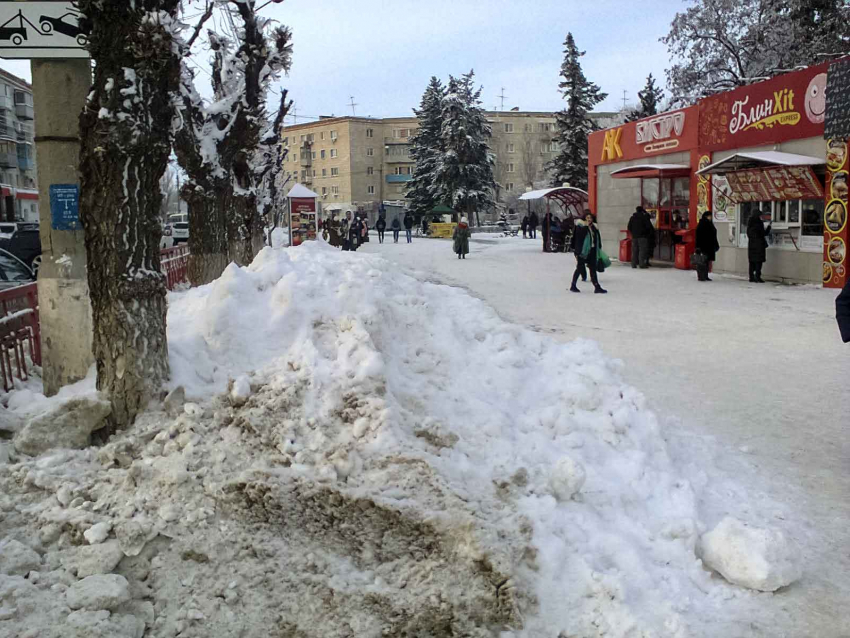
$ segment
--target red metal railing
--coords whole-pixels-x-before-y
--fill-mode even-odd
[[[26,380],[29,374],[28,361],[40,367],[42,361],[40,343],[40,328],[37,283],[32,283],[0,292],[0,367],[2,371],[3,387],[7,393],[14,387],[14,379]],[[187,245],[161,250],[161,269],[166,274],[168,290],[173,290],[178,284],[187,282],[189,250]]]
[[[6,392],[13,388],[15,376],[22,381],[28,378],[28,360],[35,365],[41,366],[40,331],[37,284],[33,283],[0,292],[0,365],[2,369],[3,385]]]
[[[188,245],[183,245],[161,250],[161,270],[166,274],[167,280],[167,286],[169,290],[173,290],[177,284],[188,282],[188,270],[189,250]]]

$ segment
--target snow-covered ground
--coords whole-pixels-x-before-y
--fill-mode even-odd
[[[675,638],[721,636],[842,636],[838,602],[846,595],[845,554],[838,522],[811,518],[817,503],[803,503],[787,461],[779,494],[763,467],[748,467],[761,451],[754,440],[747,456],[722,438],[736,427],[715,428],[718,442],[707,439],[714,394],[732,383],[703,372],[684,378],[693,360],[671,369],[673,353],[688,358],[688,335],[644,365],[656,374],[641,373],[605,356],[589,336],[614,350],[604,337],[615,330],[641,340],[641,329],[700,333],[705,318],[679,308],[674,319],[653,322],[664,275],[682,275],[676,290],[690,286],[683,273],[612,269],[606,276],[609,296],[565,293],[567,256],[537,254],[521,240],[475,241],[470,260],[453,260],[448,242],[420,239],[411,246],[371,243],[359,253],[341,253],[319,242],[288,250],[265,249],[248,269],[232,266],[212,285],[170,295],[169,344],[174,393],[101,448],[53,451],[32,459],[0,440],[0,620],[13,637],[292,636],[315,638],[400,636]],[[46,443],[44,410],[86,392],[75,410],[98,409],[89,380],[55,400],[24,391],[11,396],[0,426],[19,446]],[[798,544],[805,560],[803,579],[772,595],[730,584],[701,564],[701,554],[732,581],[772,590],[799,575]],[[779,430],[786,411],[769,403],[786,397],[754,394]],[[464,290],[433,281],[450,279],[493,301],[497,310],[534,329],[504,321],[492,307]],[[660,424],[641,392],[623,381],[624,373],[665,413],[677,415]],[[652,391],[660,379],[679,400],[674,410]],[[636,352],[646,358],[660,338],[650,330]],[[730,301],[725,327],[741,327]],[[715,282],[733,294],[742,283]],[[821,290],[793,289],[826,300]],[[418,268],[410,277],[395,261]],[[836,498],[834,517],[847,516]],[[382,251],[393,261],[363,253]],[[81,424],[61,411],[54,417]]]
[[[812,286],[754,285],[733,277],[714,276],[711,283],[698,283],[694,273],[661,268],[639,271],[616,265],[599,276],[609,295],[593,295],[589,282],[578,296],[567,292],[575,261],[572,255],[541,254],[538,241],[474,236],[468,259],[459,263],[446,240],[415,240],[412,245],[368,243],[365,248],[398,263],[417,278],[459,286],[492,305],[502,317],[564,342],[587,337],[600,343],[604,353],[624,361],[623,377],[642,391],[662,419],[670,447],[685,461],[691,461],[689,478],[705,485],[699,496],[705,523],[715,525],[726,513],[783,528],[802,548],[805,564],[804,579],[777,595],[764,595],[751,612],[752,629],[728,635],[836,638],[850,635],[850,616],[845,609],[850,596],[850,442],[850,349],[840,342],[834,316],[835,292]]]

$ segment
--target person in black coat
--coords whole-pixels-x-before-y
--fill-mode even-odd
[[[403,222],[406,232],[407,243],[412,243],[412,229],[414,225],[414,219],[412,215],[408,211],[404,217]]]
[[[539,219],[536,212],[532,211],[529,221],[528,225],[529,233],[530,238],[535,239],[536,237],[536,230],[539,223]]]
[[[401,227],[398,217],[395,217],[392,222],[391,227],[393,233],[394,243],[398,243],[399,234]]]
[[[709,270],[711,264],[716,258],[716,254],[720,247],[717,237],[717,230],[713,223],[711,211],[706,211],[697,226],[696,233],[696,246],[706,258],[709,263]],[[707,282],[712,279],[706,278]]]
[[[749,218],[747,226],[749,270],[749,282],[765,283],[761,276],[763,262],[766,262],[766,251],[768,244],[766,237],[770,230],[770,224],[766,229],[760,213],[757,209]]]
[[[627,227],[632,239],[632,247],[631,264],[632,268],[637,268],[640,264],[640,268],[644,269],[648,267],[649,253],[649,238],[654,229],[645,210],[641,206],[637,206],[628,223]]]
[[[375,225],[376,231],[377,229],[379,239],[379,243],[383,243],[384,239],[384,235],[386,228],[386,221],[384,217],[380,216]]]
[[[571,239],[571,243],[576,259],[576,268],[573,275],[570,291],[576,293],[580,292],[577,286],[578,279],[581,275],[584,280],[589,269],[591,281],[594,286],[594,292],[604,294],[608,292],[600,286],[597,276],[598,251],[602,245],[600,232],[595,224],[595,216],[587,210],[584,221],[578,220],[575,225],[575,230]]]
[[[836,318],[842,339],[844,343],[850,342],[850,282],[849,280],[836,300]]]
[[[550,246],[553,217],[551,212],[547,212],[543,219],[542,226],[543,252],[550,252],[551,244]]]
[[[529,225],[529,219],[528,215],[526,215],[522,218],[521,223],[521,229],[523,234],[523,238],[527,238],[527,234]]]

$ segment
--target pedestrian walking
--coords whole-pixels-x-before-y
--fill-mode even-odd
[[[842,291],[836,299],[836,318],[842,339],[844,343],[850,343],[850,281],[845,285]]]
[[[762,269],[763,265],[766,261],[766,250],[768,246],[767,235],[772,228],[769,224],[766,228],[762,217],[762,213],[755,211],[756,214],[750,216],[747,226],[748,248],[749,274],[749,281],[756,283],[765,283],[762,277]]]
[[[529,234],[531,239],[536,239],[536,230],[539,224],[539,219],[535,211],[532,211],[531,215],[529,218]]]
[[[580,292],[577,286],[578,278],[589,269],[591,282],[594,286],[594,292],[598,294],[604,294],[608,292],[599,285],[597,274],[597,269],[602,247],[601,235],[595,223],[595,216],[588,211],[584,220],[577,220],[572,242],[577,264],[573,276],[570,291],[576,293]]]
[[[527,234],[529,226],[529,217],[530,216],[526,215],[522,218],[521,223],[521,229],[523,234],[523,238],[527,238]]]
[[[353,220],[351,211],[346,211],[345,215],[340,224],[340,233],[342,240],[342,250],[347,251],[351,250],[349,236]]]
[[[382,244],[384,241],[384,236],[386,228],[386,221],[383,215],[380,216],[375,225],[375,227],[378,233],[379,241]]]
[[[649,237],[653,230],[651,223],[648,216],[642,206],[637,206],[628,223],[627,228],[631,236],[632,244],[631,265],[633,269],[639,266],[642,270],[648,267],[649,255]]]
[[[349,219],[347,238],[348,238],[348,246],[347,250],[352,251],[356,251],[361,243],[361,222],[358,216],[356,216],[352,219],[350,216],[351,214],[350,210],[347,214],[347,219]]]
[[[458,259],[464,259],[469,252],[469,243],[471,232],[468,223],[467,217],[462,216],[460,221],[453,231],[453,246],[454,252],[458,255]]]
[[[393,234],[394,243],[398,243],[399,235],[401,227],[398,217],[395,217],[392,222],[391,227]]]
[[[429,222],[427,218],[428,217],[423,216],[421,223],[422,232],[423,236],[428,236]]]
[[[407,243],[412,243],[412,229],[414,225],[414,219],[410,212],[407,212],[404,217],[403,221],[406,232]]]
[[[550,252],[551,248],[550,244],[553,218],[551,212],[547,212],[543,219],[542,226],[543,252]]]
[[[708,265],[708,270],[711,271],[711,264],[716,258],[716,254],[720,247],[717,237],[717,230],[713,222],[713,216],[711,211],[706,211],[697,226],[696,233],[696,243],[695,248],[699,249],[706,258]],[[712,281],[706,274],[705,281]]]

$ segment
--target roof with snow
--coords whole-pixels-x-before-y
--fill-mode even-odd
[[[318,194],[309,189],[305,186],[301,184],[295,184],[292,188],[287,195],[288,198],[318,198]]]
[[[762,152],[747,152],[737,153],[697,171],[697,174],[720,174],[740,170],[770,166],[812,166],[826,163],[825,159],[815,157],[775,151],[764,151]]]

